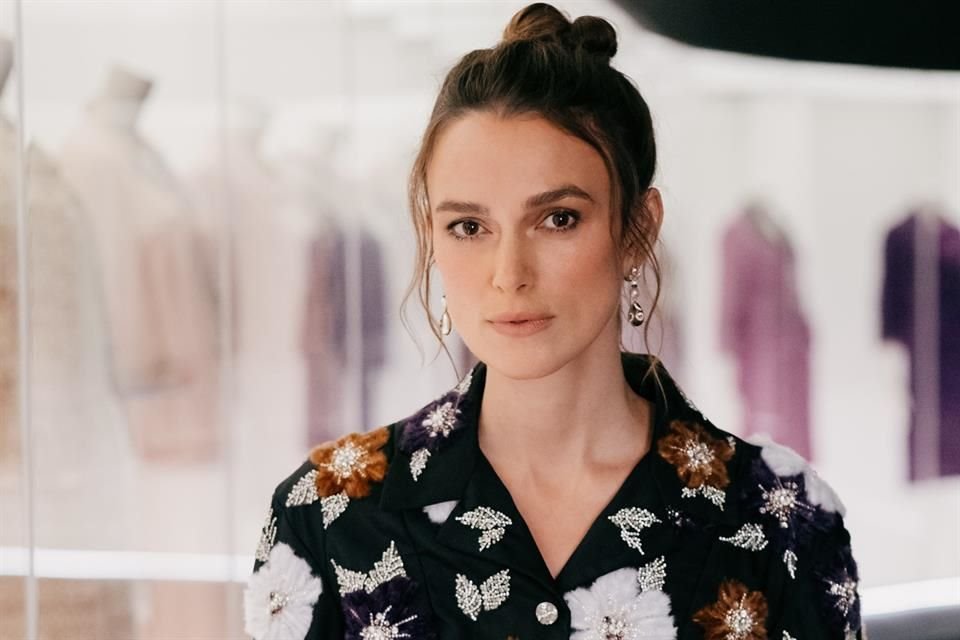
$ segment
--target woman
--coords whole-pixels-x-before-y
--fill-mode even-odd
[[[648,107],[629,80],[609,65],[617,47],[614,29],[601,18],[581,17],[572,23],[555,8],[538,2],[515,14],[497,47],[470,52],[451,70],[443,84],[412,173],[411,204],[419,242],[417,277],[421,300],[429,300],[429,271],[435,264],[446,290],[439,339],[454,325],[479,362],[455,387],[405,420],[317,446],[306,463],[277,487],[259,545],[254,574],[246,594],[247,630],[256,638],[549,638],[763,640],[860,638],[858,580],[838,499],[801,457],[775,443],[749,444],[717,428],[688,401],[656,357],[620,352],[621,292],[624,279],[636,290],[644,266],[660,279],[653,248],[662,222],[662,198],[651,184],[655,167],[654,137]],[[643,308],[630,302],[630,324],[643,323]]]

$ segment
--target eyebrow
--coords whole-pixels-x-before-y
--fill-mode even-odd
[[[569,197],[573,197],[583,199],[593,203],[594,199],[588,192],[573,184],[567,184],[560,187],[536,194],[528,198],[525,203],[525,208],[529,209],[538,207]],[[435,211],[437,213],[446,211],[463,214],[471,214],[483,216],[489,215],[489,208],[480,204],[473,202],[450,200],[445,200],[436,206]]]

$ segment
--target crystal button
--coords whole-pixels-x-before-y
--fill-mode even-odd
[[[556,606],[550,602],[542,602],[536,606],[536,617],[539,622],[544,625],[549,625],[554,623],[558,618],[558,611]]]

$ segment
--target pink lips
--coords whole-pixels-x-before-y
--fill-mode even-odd
[[[495,315],[490,321],[491,325],[497,332],[507,336],[518,337],[522,337],[532,335],[541,331],[551,324],[553,317],[540,314],[518,313]]]

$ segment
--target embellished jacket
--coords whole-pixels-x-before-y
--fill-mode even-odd
[[[246,630],[257,640],[431,638],[439,640],[471,639],[822,640],[862,638],[857,570],[838,497],[801,456],[773,442],[747,442],[714,426],[687,398],[659,361],[656,365],[659,381],[647,372],[650,356],[622,353],[625,376],[634,391],[653,403],[653,443],[596,519],[558,575],[552,576],[511,496],[478,445],[478,421],[486,370],[481,361],[455,387],[410,417],[366,433],[355,433],[314,448],[308,460],[276,488],[256,553],[253,575],[245,592]]]

